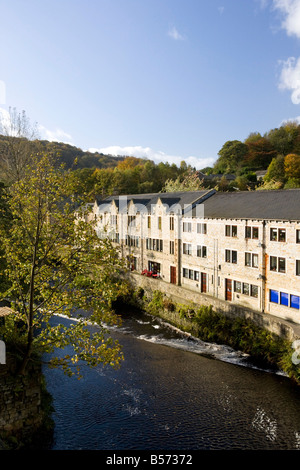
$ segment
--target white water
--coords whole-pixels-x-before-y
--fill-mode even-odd
[[[210,357],[221,361],[241,366],[277,374],[278,375],[287,376],[283,371],[279,370],[274,371],[264,368],[258,367],[249,360],[251,356],[241,351],[235,350],[228,345],[212,343],[203,341],[158,318],[147,314],[143,314],[143,319],[133,316],[132,321],[133,328],[126,326],[112,326],[105,324],[101,325],[108,331],[117,331],[124,334],[130,334],[141,340],[166,346],[172,348],[183,350],[192,353]],[[149,327],[149,331],[140,335],[134,328],[134,324]],[[87,320],[87,324],[94,327],[98,325]],[[166,331],[173,332],[170,338],[167,338]],[[67,319],[70,318],[59,313],[57,316]],[[80,321],[80,319],[72,318],[72,321]],[[151,330],[154,332],[152,335]],[[150,319],[144,319],[148,317]],[[162,332],[160,335],[160,329]]]

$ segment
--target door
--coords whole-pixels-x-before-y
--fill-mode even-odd
[[[232,299],[232,280],[230,279],[226,279],[225,282],[225,300],[231,301]]]
[[[201,291],[202,293],[206,293],[207,291],[207,277],[206,273],[202,273],[201,271]]]
[[[170,266],[170,281],[172,284],[176,284],[176,267],[174,266]]]

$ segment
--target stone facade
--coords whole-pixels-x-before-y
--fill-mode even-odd
[[[24,377],[14,375],[14,362],[8,359],[8,364],[4,365],[0,365],[0,433],[7,433],[13,435],[18,435],[22,437],[28,437],[37,429],[41,426],[43,419],[43,413],[41,409],[41,371],[39,365],[33,369]]]
[[[122,256],[127,259],[131,269],[137,273],[161,278],[165,282],[209,297],[212,303],[214,299],[222,301],[254,311],[267,314],[300,324],[300,212],[300,190],[275,192],[261,191],[233,194],[229,193],[219,194],[214,191],[208,191],[185,193],[172,193],[130,196],[116,196],[95,202],[90,217],[97,220],[97,229],[99,237],[108,236],[116,243]]]

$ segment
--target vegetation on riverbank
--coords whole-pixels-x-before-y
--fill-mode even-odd
[[[208,306],[192,304],[183,304],[177,303],[165,296],[162,292],[157,290],[153,292],[151,298],[145,292],[141,287],[128,296],[123,302],[127,303],[155,316],[160,317],[166,320],[171,324],[192,335],[204,341],[220,344],[225,344],[236,350],[239,350],[249,355],[251,359],[274,369],[281,370],[294,382],[300,386],[300,367],[292,362],[292,357],[294,352],[291,342],[257,325],[250,319],[238,317],[231,317],[214,311],[212,306]]]

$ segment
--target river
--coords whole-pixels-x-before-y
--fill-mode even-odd
[[[148,450],[153,451],[166,450],[170,451],[219,450],[300,450],[300,390],[282,374],[260,369],[251,364],[246,356],[227,347],[202,342],[185,335],[156,318],[143,314],[132,314],[124,317],[122,326],[111,330],[111,335],[121,343],[125,358],[119,370],[101,367],[93,369],[83,366],[83,379],[66,377],[60,370],[44,369],[47,387],[53,398],[55,430],[52,450]],[[71,320],[56,317],[56,322],[67,322]]]

